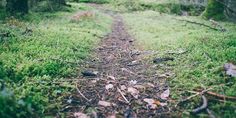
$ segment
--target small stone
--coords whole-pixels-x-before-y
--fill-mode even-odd
[[[98,73],[99,72],[95,72],[86,70],[86,71],[81,72],[84,77],[87,77],[85,76],[90,77],[96,77]]]

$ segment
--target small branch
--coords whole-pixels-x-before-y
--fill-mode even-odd
[[[78,93],[86,100],[89,102],[91,102],[91,100],[90,100],[82,94],[82,93],[79,89],[76,83],[76,88]]]
[[[197,25],[204,26],[213,30],[219,31],[219,29],[215,28],[205,24],[192,21],[180,19],[174,18],[173,19],[180,21],[184,21],[188,23],[196,24]]]
[[[126,102],[129,104],[131,103],[127,100],[127,99],[119,88],[117,88],[118,91]]]
[[[191,111],[193,112],[190,113],[194,114],[197,114],[201,112],[206,109],[208,105],[207,99],[203,94],[202,96],[203,104],[199,107]]]
[[[234,101],[236,101],[236,97],[228,96],[223,95],[209,91],[207,91],[206,94],[219,98],[225,100],[223,99]],[[202,91],[199,89],[197,89],[197,91]]]
[[[178,102],[175,106],[175,107],[179,106],[177,105],[183,102],[187,101],[193,98],[206,92],[214,88],[209,88],[200,92],[195,92],[197,93],[193,95],[188,97],[188,98],[185,99]]]

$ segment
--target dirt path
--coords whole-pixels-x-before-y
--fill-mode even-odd
[[[76,108],[71,113],[79,112],[84,113],[92,117],[99,118],[115,118],[111,116],[115,116],[118,118],[132,118],[163,117],[163,116],[167,117],[169,114],[169,109],[166,104],[169,103],[165,100],[161,99],[161,94],[168,89],[166,82],[166,75],[159,75],[156,70],[158,67],[151,62],[144,58],[151,52],[138,51],[134,46],[135,41],[132,37],[127,31],[127,27],[126,27],[122,18],[120,15],[106,10],[105,14],[106,12],[113,17],[112,32],[105,36],[100,45],[96,50],[97,57],[87,65],[86,71],[82,74],[85,74],[79,81],[77,88],[78,93],[74,99],[78,100]],[[90,77],[85,75],[91,73],[89,72],[98,73],[96,76]],[[101,9],[100,5],[95,7]],[[168,96],[168,92],[166,95]]]

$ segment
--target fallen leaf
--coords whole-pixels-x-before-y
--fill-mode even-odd
[[[154,99],[147,98],[143,99],[144,101],[144,102],[148,103],[148,106],[152,109],[156,109],[157,108],[157,104],[155,104],[156,102]]]
[[[234,77],[236,77],[236,65],[235,65],[231,63],[228,63],[224,65],[224,69],[225,69],[227,75]]]
[[[167,103],[160,103],[161,106],[167,106]]]
[[[131,95],[135,98],[138,99],[139,91],[136,89],[132,87],[128,87],[128,92],[132,94]]]
[[[147,85],[151,87],[155,87],[155,85],[151,83],[147,83]]]
[[[114,76],[107,76],[108,79],[116,80]]]
[[[147,103],[148,103],[149,107],[152,109],[156,109],[158,105],[159,106],[165,106],[168,104],[166,103],[161,103],[160,101],[148,98],[143,99],[143,101]]]
[[[109,84],[105,86],[106,90],[112,89],[114,87],[113,84]]]
[[[73,114],[75,118],[88,118],[90,117],[85,114],[80,112],[77,112]]]
[[[117,115],[113,114],[106,117],[107,118],[116,118],[116,116]]]
[[[148,106],[151,108],[149,109],[156,109],[157,107],[157,105],[156,104],[152,104]]]
[[[162,98],[160,99],[166,100],[168,98],[170,94],[170,90],[168,89],[166,90],[162,93],[160,97]]]
[[[154,104],[155,100],[154,99],[146,98],[144,99],[143,100],[143,101],[149,104]]]
[[[124,85],[121,85],[121,90],[126,90],[128,88]]]
[[[112,106],[112,103],[105,101],[99,101],[98,104],[99,105],[106,107],[108,107]]]

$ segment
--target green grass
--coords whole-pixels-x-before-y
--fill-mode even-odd
[[[43,117],[51,114],[60,113],[60,111],[67,95],[68,94],[73,91],[74,86],[72,82],[68,83],[66,78],[71,78],[77,75],[80,66],[86,58],[90,57],[91,51],[97,44],[100,38],[109,31],[111,20],[109,16],[100,13],[92,8],[82,4],[72,4],[72,9],[66,12],[40,13],[32,13],[19,20],[14,18],[9,18],[0,24],[0,33],[2,34],[0,38],[0,79],[5,85],[5,89],[0,91],[0,117],[8,118],[13,117],[26,117],[30,115],[33,117]],[[78,12],[85,10],[91,10],[95,12],[95,16],[91,18],[87,18],[76,22],[72,22],[71,17]],[[3,34],[8,34],[7,37]]]
[[[156,57],[170,56],[175,58],[175,61],[167,64],[171,66],[171,70],[176,74],[172,78],[168,80],[171,88],[171,97],[176,100],[180,100],[180,99],[191,95],[187,92],[199,87],[204,88],[208,88],[212,86],[216,87],[212,90],[217,93],[229,96],[236,96],[235,90],[236,90],[235,78],[228,77],[223,70],[223,65],[228,62],[236,63],[236,25],[228,22],[220,22],[220,24],[227,28],[228,32],[215,31],[205,27],[176,20],[175,18],[189,20],[203,23],[211,25],[211,23],[198,17],[184,17],[172,15],[162,14],[152,11],[143,11],[141,12],[123,13],[126,23],[130,28],[130,32],[134,35],[137,40],[137,46],[144,50],[155,50],[161,52]],[[215,112],[219,117],[233,117],[236,115],[235,106],[236,106],[235,102],[226,101],[225,103],[210,99],[209,102],[209,108]],[[179,106],[185,117],[189,117],[189,111],[199,105],[201,99],[198,97]],[[176,54],[172,55],[165,53],[168,51],[178,52],[178,50],[186,50],[187,52],[183,54]],[[220,84],[224,84],[224,86],[219,86]],[[200,115],[204,115],[204,113]]]

